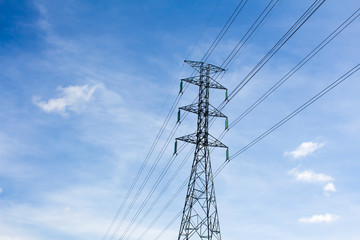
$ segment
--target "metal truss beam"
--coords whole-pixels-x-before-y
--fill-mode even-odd
[[[197,103],[195,103],[193,104],[181,107],[179,109],[190,112],[197,114],[201,111],[200,110],[199,107]],[[225,118],[227,117],[223,114],[217,109],[211,105],[209,103],[209,106],[208,115],[214,117],[221,117]]]
[[[211,64],[207,64],[203,62],[195,61],[185,60],[184,62],[191,66],[192,67],[200,73],[202,69],[206,68],[209,73],[210,74],[214,74],[216,73],[225,71],[225,69],[221,68]]]
[[[207,146],[211,147],[215,147],[226,148],[228,147],[225,145],[217,139],[211,135],[209,133],[208,137],[208,141]],[[186,142],[193,144],[196,144],[197,140],[196,132],[192,134],[186,135],[175,139],[178,140]]]
[[[184,81],[195,85],[200,86],[201,82],[200,81],[200,76],[193,76],[195,77],[184,78],[186,79],[181,79],[181,81]],[[209,82],[209,88],[220,89],[226,90],[226,88],[215,80],[211,78]]]

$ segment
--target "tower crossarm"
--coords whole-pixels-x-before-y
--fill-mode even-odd
[[[227,148],[227,146],[225,145],[220,141],[214,137],[212,135],[208,134],[208,141],[207,146],[210,147],[214,147]],[[177,138],[175,139],[177,140],[187,142],[193,144],[197,144],[197,138],[196,133],[191,134],[187,135]]]
[[[211,105],[209,103],[209,109],[208,116],[217,117],[221,117],[226,118],[226,116],[217,109]],[[199,113],[199,108],[197,103],[195,103],[193,104],[181,107],[179,109],[190,112],[197,114]]]
[[[200,73],[200,70],[206,68],[209,72],[209,74],[212,74],[225,71],[225,69],[221,68],[211,64],[207,64],[203,62],[198,61],[194,61],[187,60],[183,61],[188,64]]]
[[[184,78],[186,79],[182,79],[180,80],[186,82],[199,86],[201,85],[200,79],[200,76],[193,76],[195,77]],[[209,88],[220,89],[227,90],[227,88],[226,88],[215,80],[211,78],[209,78]]]

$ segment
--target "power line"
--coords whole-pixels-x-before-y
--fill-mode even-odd
[[[315,0],[311,5],[300,17],[272,48],[269,51],[246,76],[235,88],[229,95],[227,99],[226,99],[219,105],[218,109],[222,110],[234,97],[261,69],[265,65],[281,48],[300,28],[317,10],[326,0]],[[270,12],[275,5],[271,6],[272,0],[263,11],[260,16],[264,15],[263,16],[262,20],[258,23],[259,18],[255,21],[251,27],[256,26],[254,29],[255,31],[257,28]],[[239,53],[233,50],[229,55],[230,56]],[[264,13],[267,8],[269,12]],[[238,44],[234,49],[238,48]],[[227,61],[226,59],[222,65]],[[227,66],[230,62],[228,60]],[[239,43],[243,41],[241,39]],[[253,30],[251,34],[253,34]],[[213,119],[211,123],[213,123]],[[276,4],[277,2],[273,3]],[[257,23],[257,25],[254,24]]]
[[[316,0],[313,4],[302,16],[292,27],[274,47],[272,50],[280,43],[282,42],[280,41],[286,38],[284,37],[288,37],[277,50],[273,53],[269,59],[283,46],[286,42],[307,20],[321,5],[325,0],[323,0],[320,5],[316,5],[317,1]],[[263,18],[258,24],[256,28],[252,32],[252,34],[267,16],[268,14],[273,8],[277,2],[277,0],[275,3],[268,11],[263,17]],[[271,1],[259,17],[261,16],[263,15],[266,9],[268,9],[268,8],[273,1]],[[252,26],[252,27],[256,25],[254,25],[258,20],[259,18],[258,18]],[[294,29],[296,30],[292,32],[290,31]],[[304,19],[306,19],[302,22],[300,21]],[[309,14],[307,16],[307,13],[311,13]],[[299,25],[295,25],[298,23],[299,23]],[[263,64],[264,65],[268,60]],[[311,9],[312,11],[312,12],[310,11]],[[134,222],[130,223],[133,224],[133,223]],[[294,27],[296,26],[297,28]],[[236,53],[237,54],[238,50]]]
[[[225,33],[227,31],[226,29]],[[242,9],[242,8],[241,7],[241,9]],[[231,21],[231,23],[232,23],[232,22]],[[228,28],[227,27],[227,29],[228,29]],[[221,41],[221,38],[220,39]]]
[[[244,7],[248,0],[241,0],[232,14],[225,24],[222,29],[213,42],[207,51],[204,56],[204,57],[199,61],[204,62],[209,58],[212,53],[224,36],[233,23],[240,13]]]
[[[287,73],[267,91],[249,107],[238,117],[229,125],[229,130],[246,116],[255,108],[261,103],[278,88],[292,76],[310,60],[326,46],[335,38],[354,21],[359,17],[360,13],[360,8],[359,8],[339,26],[309,53],[298,63]]]
[[[227,67],[234,58],[239,52],[249,39],[251,39],[252,35],[259,29],[261,25],[266,19],[270,14],[279,1],[279,0],[273,1],[275,0],[271,0],[258,17],[245,34],[235,47],[233,49],[224,61],[221,66],[222,67],[227,68]]]
[[[360,9],[358,9],[328,36],[304,58],[291,70],[277,83],[271,88],[270,89],[267,93],[272,92],[282,84],[279,85],[279,82],[284,82],[284,79],[288,79],[306,63],[321,50],[330,42],[337,36],[355,20],[359,15],[360,14],[356,14],[360,11]],[[215,176],[224,168],[227,163],[228,162],[224,162],[222,166],[220,166],[220,167],[215,174]],[[246,110],[248,111],[243,112],[246,114],[241,114],[239,118],[237,119],[241,118],[241,119],[247,115],[250,111]],[[230,124],[229,129],[233,127],[234,125],[238,123],[238,121],[236,121],[231,125]],[[220,135],[219,139],[221,140],[224,135],[227,131],[227,130]],[[252,106],[256,106],[255,107],[259,104],[259,100],[258,100],[254,103],[258,103],[257,105],[253,104]],[[260,99],[262,102],[264,99],[262,96]]]
[[[225,26],[224,26],[222,30],[219,34],[211,46],[212,47],[215,43],[216,39],[218,39],[218,38],[220,34],[225,28],[225,27],[231,19],[237,10],[241,5],[242,1],[241,1],[238,6],[237,8],[229,19]],[[264,10],[262,14],[263,14],[268,7],[269,7],[271,2],[273,2],[272,0],[269,4]],[[268,13],[266,14],[265,18],[269,12],[273,9],[274,6],[272,6]],[[223,35],[222,35],[218,41],[217,43],[221,40]],[[255,30],[251,33],[255,33],[253,32],[259,27],[257,26]],[[233,19],[231,23],[235,20],[236,19]],[[263,20],[262,18],[262,21],[259,23],[260,25]],[[261,15],[257,18],[259,19]],[[237,16],[239,12],[238,12],[236,16]],[[254,25],[256,22],[252,25],[254,26]],[[194,103],[196,100],[195,98]],[[242,9],[241,7],[240,11]],[[243,4],[242,7],[244,6]],[[276,2],[278,2],[277,0]],[[225,32],[226,34],[226,31]]]
[[[355,73],[360,69],[360,64],[357,64],[356,66],[351,69],[339,78],[333,82],[313,97],[299,107],[294,111],[274,125],[269,129],[242,148],[231,156],[228,161],[227,161],[219,168],[215,174],[216,175],[233,159],[245,151],[277,129],[285,123],[301,112],[320,98],[337,86]]]
[[[140,219],[136,228],[134,228],[132,232],[136,232],[137,227],[141,224],[148,215],[150,212],[159,201],[160,199],[170,186],[170,185],[183,167],[187,161],[190,157],[194,148],[191,148],[187,155],[186,156],[178,167],[170,178],[166,183],[162,190],[161,190],[157,196],[150,205],[149,209],[145,212],[141,219]],[[180,187],[175,193],[165,206],[163,208],[160,212],[153,220],[143,233],[140,236],[139,240],[143,237],[146,233],[156,222],[170,205],[180,192],[181,191],[183,187]],[[186,185],[187,181],[186,180],[182,186]],[[183,146],[187,145],[185,142]],[[179,154],[181,151],[181,149],[179,149]],[[131,235],[127,236],[130,238]]]
[[[168,160],[166,165],[160,174],[158,178],[145,198],[141,205],[137,211],[133,216],[125,231],[124,231],[119,239],[123,239],[131,228],[134,223],[138,217],[141,211],[142,211],[149,201],[155,190],[158,186],[174,161],[177,155],[173,155],[169,162]],[[153,172],[157,164],[163,155],[165,151],[166,148],[172,139],[175,133],[175,131],[168,137],[167,141],[162,150],[158,156],[156,160],[156,165],[150,171],[148,175],[149,177]],[[145,185],[149,178],[145,178],[144,183],[140,188],[139,191],[140,192],[142,191]],[[182,146],[181,149],[183,148]]]
[[[170,228],[181,215],[182,213],[182,211],[180,211],[167,225],[154,239],[154,240],[158,240],[162,235],[164,233]]]
[[[105,240],[110,230],[113,226],[115,222],[123,208],[133,190],[133,189],[136,184],[146,165],[159,140],[169,120],[172,113],[174,112],[175,108],[181,97],[181,95],[179,94],[173,104],[168,114],[164,123],[154,141],[138,173],[135,178],[135,180],[132,184],[122,203],[105,234],[103,238]],[[217,37],[204,56],[203,59],[206,57],[206,59],[209,57],[228,30],[245,5],[248,0],[246,0],[243,4],[243,0],[241,0],[237,7]],[[114,232],[116,233],[119,229],[123,221],[122,220]],[[124,219],[127,217],[129,211],[126,211]],[[114,233],[111,238],[113,240]],[[184,90],[188,87],[185,86]],[[212,15],[210,19],[214,16]],[[198,40],[194,43],[196,44]],[[132,209],[133,204],[131,204]]]
[[[220,104],[219,109],[223,109],[228,102],[233,99],[236,94],[238,94],[241,89],[253,78],[270,59],[278,52],[281,48],[300,28],[317,10],[326,0],[316,0],[306,11],[292,26],[282,37],[273,47],[263,58],[250,72],[235,88],[229,95],[227,100]]]
[[[171,116],[174,112],[175,108],[179,101],[182,95],[183,94],[178,94],[165,119],[158,133],[153,142],[151,147],[144,160],[140,168],[125,197],[120,205],[120,206],[116,212],[116,213],[105,233],[102,239],[105,240],[118,217],[125,205],[134,188],[138,181],[140,176],[142,173],[149,159],[153,152],[169,121]],[[197,45],[198,41],[217,10],[220,4],[220,1],[215,10],[209,19],[208,22],[201,33],[200,34],[195,43],[190,53],[193,51],[195,46]],[[185,85],[184,92],[187,87]],[[214,47],[212,51],[216,48]],[[182,67],[180,71],[182,71]]]
[[[335,38],[354,21],[358,18],[360,14],[359,15],[360,8],[359,8],[339,26],[320,43],[297,64],[286,74],[267,91],[249,107],[238,117],[229,125],[228,129],[223,131],[219,137],[220,141],[225,134],[251,112],[270,95],[286,81],[298,71],[302,67],[318,53],[326,46]]]
[[[208,20],[206,24],[199,35],[195,42],[195,43],[190,52],[191,53],[192,53],[195,47],[199,41],[201,36],[202,36],[209,24],[213,18],[219,7],[221,2],[221,0],[220,0],[217,5],[215,9]],[[187,58],[188,59],[189,59],[191,54],[189,54]],[[184,66],[184,62],[183,65],[181,66]]]
[[[126,219],[134,205],[152,174],[153,173],[161,158],[164,153],[166,148],[174,135],[179,125],[180,124],[176,123],[170,134],[167,139],[154,163],[152,165],[149,171],[144,179],[135,195],[132,200],[123,217],[120,222],[119,222],[110,239],[114,238]]]
[[[265,135],[263,134],[247,145],[239,151],[232,155],[229,160],[231,160],[252,146],[282,125],[283,124],[302,111],[321,97],[334,88],[339,84],[345,80],[359,70],[359,64],[356,66],[330,85],[300,107],[291,114],[282,120],[272,128],[265,132]],[[291,70],[288,74],[284,76],[281,80],[287,79],[290,77],[315,55],[340,33],[351,23],[360,15],[355,15],[359,10],[359,9],[336,29],[322,42]],[[175,217],[157,237],[157,239],[180,217],[181,213],[180,211]],[[227,165],[229,161],[226,161],[216,172],[214,177]],[[277,87],[275,89],[279,86],[276,84]]]
[[[180,99],[181,95],[179,94],[178,94],[172,106],[171,107],[169,112],[159,131],[148,152],[135,178],[126,194],[126,195],[117,211],[108,228],[102,239],[104,240],[108,237],[109,232],[114,225],[114,224],[124,207],[126,203],[134,188],[138,181],[154,150],[170,119],[171,115],[176,107],[176,106]]]
[[[312,104],[324,95],[330,91],[355,73],[360,69],[360,63],[355,66],[335,81],[329,85],[294,111],[288,115],[272,127],[266,131],[258,137],[238,151],[229,158],[229,161],[225,161],[214,173],[214,178],[216,178],[219,173],[223,170],[228,163],[239,155],[247,150],[254,145],[259,141],[288,121],[296,115]],[[182,212],[180,211],[157,236],[154,240],[159,239],[162,234],[166,232],[169,227],[180,217]],[[184,184],[179,188],[183,189],[185,186]]]
[[[345,29],[360,16],[360,8],[359,8],[352,14],[330,34],[319,44],[308,54],[297,64],[286,74],[258,99],[238,117],[230,124],[228,130],[232,128],[262,102],[278,88],[302,67],[335,38]],[[227,131],[223,131],[219,138],[220,140],[225,135]]]

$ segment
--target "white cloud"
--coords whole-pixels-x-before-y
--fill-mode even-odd
[[[289,152],[285,152],[284,155],[289,155],[295,159],[302,157],[304,157],[312,153],[318,149],[322,148],[325,144],[326,143],[308,142],[305,142],[301,143],[299,147],[298,147],[293,151]]]
[[[2,204],[0,207],[0,239],[18,240],[49,239],[45,231],[39,233],[39,236],[35,235],[32,230],[37,229],[39,225],[48,232],[61,232],[72,236],[77,239],[87,239],[91,236],[98,239],[102,237],[109,224],[109,220],[106,216],[109,207],[108,204],[116,204],[118,200],[114,190],[114,185],[111,186],[111,191],[109,184],[94,186],[81,185],[74,185],[70,188],[58,190],[41,195],[39,195],[40,201],[35,204],[29,203],[20,203]],[[111,201],[106,204],[102,202],[103,197]],[[23,237],[28,233],[29,237]]]
[[[25,240],[25,238],[14,237],[2,235],[0,235],[0,239],[5,240]]]
[[[2,190],[4,189],[0,188],[0,194],[4,191]]]
[[[339,217],[337,215],[331,214],[325,214],[323,215],[314,215],[311,217],[301,217],[298,221],[302,223],[330,223],[336,221]]]
[[[324,191],[325,195],[329,195],[330,192],[336,192],[336,189],[334,184],[332,183],[327,183],[324,187]]]
[[[82,86],[78,86],[58,87],[58,91],[60,91],[60,97],[56,98],[52,98],[47,101],[42,101],[37,97],[33,97],[33,103],[44,111],[48,113],[54,112],[63,115],[67,115],[67,110],[78,112],[85,103],[89,102],[91,98],[97,87],[97,86],[88,87],[88,85],[84,85]]]
[[[291,175],[294,176],[296,181],[307,182],[327,182],[335,180],[330,176],[326,175],[322,173],[316,173],[312,170],[311,169],[303,171],[298,171],[297,169],[299,168],[295,168],[289,171],[290,176]]]

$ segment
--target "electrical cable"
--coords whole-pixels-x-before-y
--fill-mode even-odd
[[[339,78],[333,82],[313,97],[299,107],[294,111],[288,115],[272,127],[256,138],[251,142],[238,151],[229,158],[229,160],[224,162],[214,173],[214,178],[216,178],[219,173],[223,170],[228,163],[239,155],[247,150],[258,142],[265,137],[285,123],[312,104],[327,93],[351,76],[359,70],[360,70],[360,63],[355,66]],[[183,211],[180,211],[169,223],[157,236],[154,240],[159,239],[162,234],[168,230],[171,226],[181,215]]]
[[[164,123],[154,141],[141,167],[124,199],[121,204],[103,238],[103,240],[106,239],[107,236],[110,230],[114,224],[119,215],[133,190],[133,189],[137,182],[145,167],[161,136],[169,120],[171,115],[174,111],[176,106],[179,101],[182,94],[181,95],[179,94],[176,99],[168,114]],[[208,58],[216,47],[232,24],[243,8],[248,0],[246,0],[244,4],[241,6],[243,0],[238,4],[238,6],[223,28],[222,32],[220,32],[215,40],[204,56],[203,59],[204,59],[206,55]],[[209,20],[210,21],[214,14],[217,9],[216,9]],[[197,38],[195,45],[197,44],[198,40]],[[188,87],[186,86],[185,85],[184,90]],[[226,29],[225,30],[226,25],[228,25]],[[239,12],[237,10],[240,8]],[[236,16],[233,18],[234,14]],[[111,239],[113,238],[112,236]]]
[[[105,240],[118,217],[125,205],[134,188],[148,161],[160,138],[166,127],[169,120],[175,109],[175,108],[179,101],[182,95],[178,94],[172,106],[169,111],[168,115],[166,116],[165,120],[158,133],[155,139],[138,172],[128,191],[125,196],[125,197],[121,203],[120,206],[116,212],[116,213],[105,233],[102,239]],[[221,1],[219,1],[219,3],[209,19],[208,22],[201,33],[200,34],[192,48],[189,54],[190,56],[193,51],[199,40],[204,31],[213,17],[219,6]],[[186,90],[187,86],[185,86],[183,91],[182,93]],[[181,72],[183,68],[184,64],[183,64],[180,71]],[[167,102],[168,95],[165,102]]]
[[[272,89],[276,88],[275,89],[279,86],[279,82],[285,82],[282,80],[286,79],[286,80],[290,77],[298,70],[307,62],[321,50],[331,41],[337,36],[355,20],[359,15],[360,14],[354,15],[359,12],[360,9],[358,9],[326,38],[316,47],[291,70],[277,83],[266,93],[275,91]],[[227,163],[227,161],[226,160],[215,173],[214,176],[216,176],[224,167]],[[232,127],[233,126],[239,121],[232,123]],[[220,139],[222,138],[223,134],[218,138]],[[263,97],[259,98],[263,101]],[[222,133],[227,132],[226,130]],[[241,116],[243,116],[244,117],[243,113]],[[257,103],[259,100],[255,102]],[[248,111],[245,112],[248,113]],[[245,116],[247,115],[246,113]],[[230,130],[230,125],[229,128]]]
[[[308,19],[325,1],[326,0],[322,0],[321,2],[320,0],[320,4],[316,5],[317,2],[318,4],[318,1],[315,1],[312,5],[300,18],[280,40],[273,48],[268,54],[272,52],[272,50],[276,49],[277,45],[281,46],[273,53],[267,61],[265,61],[261,67],[275,54],[298,29],[305,23]],[[265,10],[269,7],[272,2],[272,0],[265,9]],[[252,75],[254,76],[261,68],[260,68]],[[269,12],[273,9],[274,5],[273,5],[268,12]],[[280,42],[284,39],[286,39],[283,43]],[[266,13],[263,19],[266,18],[267,14]],[[294,28],[295,30],[292,34],[291,32]],[[259,26],[260,25],[262,21],[260,21],[258,25]],[[257,22],[259,18],[255,21],[255,23]],[[304,19],[306,19],[302,22],[300,21]],[[311,13],[307,15],[308,12],[310,12]],[[232,99],[228,99],[229,102]],[[260,16],[265,12],[263,11],[261,15]],[[263,60],[259,62],[261,63],[264,59]],[[230,58],[231,60],[234,58]],[[277,2],[276,0],[275,5]],[[253,29],[256,30],[257,28]],[[241,4],[240,2],[239,6]],[[251,25],[254,26],[254,25],[255,24]],[[253,30],[252,34],[254,32]],[[259,65],[258,63],[257,67]],[[249,78],[248,82],[250,80]],[[238,50],[236,53],[237,54]],[[235,87],[235,89],[234,92],[236,89]],[[233,92],[230,94],[231,95]]]
[[[259,98],[229,125],[228,129],[230,129],[240,121],[246,116],[269,96],[278,88],[292,76],[309,61],[317,54],[335,38],[345,29],[360,16],[360,8],[359,8],[333,31],[320,43],[309,53],[298,63],[287,73],[277,82]],[[225,132],[225,131],[220,136],[220,139]]]
[[[152,154],[158,142],[168,123],[170,119],[172,113],[180,99],[179,95],[178,94],[168,114],[152,144],[140,168],[135,177],[135,178],[126,194],[126,195],[117,211],[108,228],[102,239],[105,240],[118,217],[121,212],[123,209],[127,201],[140,177]]]
[[[207,51],[204,56],[201,60],[201,62],[204,61],[204,62],[209,58],[212,53],[224,36],[235,20],[244,7],[248,0],[241,0],[232,14],[225,24],[222,29],[213,42]]]
[[[284,118],[274,125],[269,129],[242,148],[231,156],[230,156],[229,160],[225,162],[225,163],[222,167],[218,169],[214,175],[215,176],[233,159],[245,151],[264,138],[277,129],[285,123],[301,112],[320,98],[337,86],[355,73],[360,69],[360,64],[357,64],[356,66],[351,69],[339,78],[333,82],[317,94],[310,99]]]
[[[190,52],[191,53],[192,53],[194,49],[198,42],[199,42],[200,38],[203,34],[207,28],[209,24],[213,18],[219,7],[221,2],[221,0],[220,0],[217,5],[215,9],[208,20],[205,26],[202,30],[195,42],[195,43]],[[186,59],[189,59],[191,54],[190,53]]]
[[[140,213],[144,208],[147,204],[158,186],[162,180],[172,164],[176,158],[176,157],[175,153],[168,162],[160,174],[158,178],[145,198],[141,205],[133,216],[133,217],[125,230],[119,239],[123,239],[131,228],[134,223],[138,217]],[[160,153],[157,159],[156,158],[156,163],[157,164],[163,155],[167,146],[172,139],[175,133],[175,132],[171,135],[170,135],[166,144]],[[145,182],[140,188],[140,192],[144,188],[145,184]],[[180,146],[179,152],[183,149],[185,144],[183,144],[181,148]],[[155,166],[151,171],[155,170],[156,164]],[[147,177],[146,182],[148,179]]]
[[[273,1],[275,0],[271,0],[252,25],[238,43],[233,49],[228,56],[224,61],[220,67],[226,68],[228,65],[234,58],[246,43],[252,36],[257,30],[265,20],[267,17],[272,11],[279,1],[280,0]]]
[[[118,224],[113,233],[110,239],[111,240],[114,238],[126,219],[134,205],[145,186],[147,181],[148,181],[154,171],[160,160],[160,159],[164,152],[170,141],[174,135],[179,125],[180,124],[176,123],[170,134],[167,139],[154,163],[152,165],[150,169],[139,188],[132,200],[123,217]]]
[[[139,219],[138,226],[132,230],[134,231],[132,232],[136,232],[137,227],[141,224],[149,214],[156,204],[157,203],[158,203],[160,199],[168,188],[185,164],[190,157],[193,152],[194,147],[192,147],[186,156],[178,167],[170,178],[166,184],[153,201],[148,209],[144,214],[140,220]],[[160,212],[153,220],[147,228],[141,235],[139,239],[140,240],[146,233],[156,222],[170,205],[174,199],[175,199],[182,189],[182,187],[181,186],[178,190],[167,203]],[[129,238],[132,236],[130,235],[127,237]],[[187,182],[188,181],[185,181],[185,186]],[[184,145],[188,145],[185,142]]]
[[[235,88],[229,95],[227,100],[223,101],[220,105],[218,109],[222,110],[228,102],[234,98],[234,97],[260,70],[281,48],[298,30],[302,26],[317,10],[326,0],[316,0],[306,11],[293,25],[282,37],[274,46],[263,58],[250,72]]]
[[[315,11],[317,9],[316,7]],[[309,18],[311,16],[310,14]],[[324,2],[324,1],[323,0],[323,2]],[[306,20],[307,20],[307,19],[306,18]],[[301,26],[301,25],[300,24],[300,26]],[[225,30],[225,32],[226,32],[226,31]],[[290,37],[291,37],[291,36],[290,35]],[[286,41],[285,40],[285,42],[286,42]],[[284,44],[284,43],[283,42],[283,44]]]

